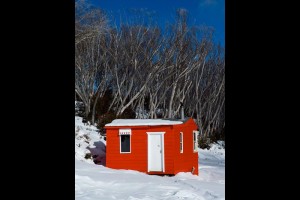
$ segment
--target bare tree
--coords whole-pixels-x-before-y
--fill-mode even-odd
[[[87,39],[92,38],[105,33],[109,28],[108,24],[108,20],[104,14],[101,10],[97,8],[93,8],[88,4],[86,0],[76,0],[75,3],[75,45],[76,45],[83,41]]]
[[[175,23],[163,31],[156,26],[141,23],[123,24],[119,27],[111,29],[107,24],[108,20],[100,10],[91,9],[83,4],[84,0],[78,0],[76,5],[75,44],[75,91],[77,95],[84,103],[87,117],[91,112],[91,121],[95,122],[96,105],[108,89],[112,92],[112,98],[107,106],[109,111],[113,111],[117,117],[122,115],[127,108],[138,112],[137,118],[172,118],[179,117],[181,103],[183,103],[186,116],[194,117],[203,136],[208,137],[215,133],[221,133],[225,128],[225,67],[224,48],[213,43],[213,29],[204,26],[198,27],[188,25],[187,11],[183,9],[178,10]]]
[[[204,137],[210,136],[214,131],[218,130],[219,133],[226,121],[223,121],[225,116],[223,113],[225,110],[225,70],[224,51],[219,47],[213,47],[205,63],[198,68],[196,73],[193,74],[194,78],[192,89],[188,95],[188,99],[190,99],[188,112],[192,115],[196,115],[196,120],[199,127],[200,131]]]
[[[85,114],[86,118],[90,114],[93,97],[96,95],[92,110],[92,124],[95,120],[95,110],[97,101],[104,93],[108,85],[107,84],[108,77],[107,68],[108,68],[107,63],[104,58],[106,54],[106,49],[101,47],[105,47],[105,34],[108,30],[107,18],[101,11],[100,9],[94,9],[89,6],[85,0],[77,0],[75,3],[75,93],[78,95],[85,106]]]
[[[188,90],[190,89],[192,80],[190,74],[198,67],[205,62],[206,57],[209,52],[210,48],[209,44],[209,40],[199,40],[196,29],[189,29],[187,23],[187,15],[186,11],[181,9],[177,13],[177,20],[175,24],[172,29],[172,33],[169,38],[169,45],[167,45],[166,51],[165,55],[168,57],[165,62],[168,66],[169,74],[173,74],[170,80],[172,85],[169,96],[168,101],[168,112],[164,116],[169,118],[173,118],[179,111],[180,103],[184,101]],[[205,30],[205,34],[211,35],[211,31]]]
[[[114,106],[116,111],[117,116],[122,114],[126,109],[134,104],[134,102],[139,100],[147,89],[150,82],[155,75],[160,69],[154,60],[162,43],[158,43],[159,35],[158,29],[147,27],[141,25],[131,26],[123,25],[118,35],[113,37],[117,39],[115,47],[111,53],[114,57],[114,62],[112,69],[112,73],[114,76],[114,100],[110,107]]]

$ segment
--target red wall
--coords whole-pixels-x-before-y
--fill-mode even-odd
[[[135,126],[127,127],[129,126],[111,127],[106,127],[106,166],[110,168],[119,169],[128,169],[135,170],[147,173],[147,162],[147,152],[148,148],[147,143],[147,132],[165,132],[164,137],[165,173],[148,173],[151,174],[175,174],[179,172],[191,172],[193,165],[195,168],[194,174],[198,174],[198,153],[193,153],[193,138],[192,131],[198,128],[191,118],[185,123],[181,125],[155,126]],[[119,129],[123,128],[130,128],[132,133],[131,138],[131,153],[120,153],[120,146]],[[184,145],[182,154],[180,153],[179,132],[183,130],[183,139]]]
[[[185,123],[181,125],[175,125],[174,128],[174,168],[175,174],[181,172],[191,172],[192,167],[196,167],[193,174],[198,175],[198,152],[194,152],[193,147],[193,130],[197,130],[197,125],[193,122],[192,118]],[[180,132],[183,132],[183,153],[180,153]]]
[[[165,164],[165,174],[174,174],[174,166],[173,145],[173,141],[172,126],[146,126],[124,127],[106,127],[106,166],[111,168],[118,169],[128,169],[135,170],[147,173],[148,168],[147,153],[148,144],[147,143],[147,132],[165,132],[164,136],[164,140]],[[120,153],[120,146],[119,129],[122,128],[131,128],[132,135],[131,136],[131,153]]]

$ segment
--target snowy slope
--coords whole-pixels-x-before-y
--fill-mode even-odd
[[[94,126],[84,125],[82,122],[82,118],[80,117],[75,116],[75,157],[78,161],[79,160],[94,164],[93,160],[91,159],[85,159],[86,154],[90,153],[92,155],[98,155],[97,160],[102,162],[102,164],[105,164],[105,157],[106,141],[101,137],[97,131],[97,128]]]
[[[86,126],[81,123],[81,118],[75,117],[75,146],[75,196],[76,200],[83,200],[87,199],[94,200],[102,199],[107,200],[115,199],[120,200],[153,200],[157,199],[166,200],[184,199],[197,200],[220,200],[225,199],[225,150],[221,144],[213,144],[209,150],[199,149],[199,176],[192,175],[191,173],[180,173],[173,177],[149,175],[139,172],[131,170],[118,170],[107,168],[101,165],[95,165],[92,160],[88,160],[84,159],[84,155],[89,152],[88,148],[96,154],[105,154],[105,142],[96,131],[96,128],[92,126]],[[85,135],[91,139],[87,140]]]

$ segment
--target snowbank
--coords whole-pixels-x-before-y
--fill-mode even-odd
[[[105,159],[106,146],[106,142],[103,137],[100,136],[96,127],[91,125],[84,125],[82,122],[82,118],[77,116],[75,116],[75,157],[76,159],[90,163],[94,163],[93,159],[85,159],[86,155],[90,154],[92,156],[97,156],[95,160],[101,164],[105,165],[106,160]]]

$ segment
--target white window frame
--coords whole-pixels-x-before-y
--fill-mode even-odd
[[[131,135],[131,129],[119,129],[119,142],[120,146],[119,144],[120,149],[120,153],[122,154],[126,154],[131,153],[131,145],[132,147],[131,138],[132,133]],[[121,143],[121,136],[123,135],[129,135],[130,141],[130,148],[129,152],[122,152]]]
[[[180,153],[183,153],[183,132],[180,132]]]
[[[197,149],[198,145],[198,137],[199,131],[197,131],[193,130],[193,150],[194,152],[198,152],[198,147]]]

